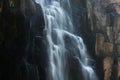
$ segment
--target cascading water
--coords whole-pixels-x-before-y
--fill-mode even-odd
[[[70,4],[69,0],[36,0],[36,2],[41,4],[44,12],[45,23],[46,37],[48,45],[48,49],[47,49],[49,57],[49,66],[47,74],[48,78],[48,80],[69,80],[69,74],[68,68],[69,68],[67,64],[68,62],[66,57],[67,55],[72,54],[75,59],[78,60],[79,64],[81,65],[83,76],[84,76],[84,80],[97,80],[97,78],[95,74],[93,69],[91,67],[89,63],[89,56],[87,55],[87,51],[85,46],[81,37],[74,35],[73,32],[75,32],[73,28],[74,27],[70,16]]]

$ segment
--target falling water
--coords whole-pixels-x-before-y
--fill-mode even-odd
[[[87,53],[87,51],[82,39],[82,38],[73,34],[74,30],[74,27],[70,15],[70,4],[69,0],[36,0],[36,2],[41,4],[44,12],[45,23],[45,27],[47,43],[48,49],[47,49],[49,57],[49,62],[47,76],[49,77],[46,79],[51,80],[69,80],[69,72],[67,68],[68,67],[67,63],[68,63],[66,56],[70,54],[72,54],[75,59],[78,60],[78,61],[82,68],[82,72],[84,76],[84,80],[97,80],[96,76],[93,69],[91,67],[89,61],[90,59]]]

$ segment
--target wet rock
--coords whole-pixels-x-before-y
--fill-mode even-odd
[[[80,63],[78,59],[77,58],[76,59],[74,55],[74,57],[70,56],[68,57],[69,65],[69,69],[70,73],[69,71],[70,80],[83,80],[84,78],[82,72],[82,68]]]
[[[0,13],[0,66],[0,79],[3,80],[38,80],[38,76],[40,80],[45,80],[45,68],[46,60],[44,64],[45,56],[43,59],[42,54],[46,55],[46,51],[42,51],[45,45],[44,42],[44,27],[45,23],[44,22],[43,13],[41,8],[38,4],[31,0],[29,1],[30,0],[23,1],[25,0],[19,0],[20,2],[18,6],[17,4],[19,3],[15,0],[0,0],[0,10],[2,10]],[[39,43],[38,38],[36,41],[36,37],[41,37],[40,41]],[[33,49],[36,47],[37,47],[41,50],[40,51]],[[35,42],[38,45],[34,45]],[[24,58],[26,61],[26,62],[22,59]],[[1,7],[1,3],[3,4]],[[12,1],[14,2],[11,2]],[[41,62],[38,62],[39,61]]]

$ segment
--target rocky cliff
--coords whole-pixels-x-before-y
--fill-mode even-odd
[[[42,10],[40,6],[33,0],[0,0],[0,66],[0,80],[46,80],[46,75],[47,57],[46,50],[45,42],[44,33],[44,27],[45,23],[44,22]],[[120,78],[120,0],[71,0],[72,10],[73,16],[72,14],[74,24],[76,28],[77,32],[76,34],[82,36],[90,54],[94,60],[96,61],[91,64],[93,65],[97,65],[95,69],[100,80],[119,80]],[[81,79],[81,71],[76,69],[78,66],[76,61],[70,59],[72,63],[70,66],[71,68],[71,75],[77,78],[73,78],[78,80]]]
[[[44,22],[42,10],[39,4],[35,3],[35,1],[31,0],[0,0],[0,80],[45,80],[45,71],[46,61],[47,57],[45,53],[46,53],[44,49],[47,47],[45,47],[44,36],[44,27],[45,23]]]
[[[95,41],[96,39],[94,46],[95,44],[95,53],[97,58],[96,59],[97,61],[98,75],[100,75],[100,79],[103,80],[119,80],[120,78],[120,0],[96,0],[92,1],[88,0],[87,2],[88,16],[88,20],[90,21],[90,25],[92,25],[88,28],[91,28],[92,33],[95,34]]]

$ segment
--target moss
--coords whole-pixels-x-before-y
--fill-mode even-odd
[[[10,5],[7,7],[3,6],[5,7],[1,7],[3,8],[1,13],[0,14],[0,46],[4,47],[3,46],[5,47],[6,45],[6,47],[10,45],[8,44],[13,44],[11,43],[16,42],[18,35],[17,37],[17,33],[16,18],[16,13],[14,4],[13,0],[9,0],[8,4]],[[2,5],[6,4],[8,3],[5,3]]]
[[[9,0],[9,3],[10,7],[14,8],[15,7],[14,2],[13,0]]]

